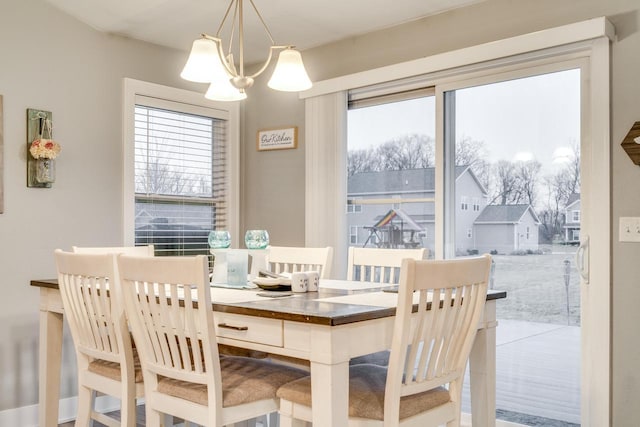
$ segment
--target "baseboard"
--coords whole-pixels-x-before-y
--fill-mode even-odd
[[[0,411],[0,426],[38,427],[38,404]],[[59,405],[59,410],[58,423],[67,422],[76,418],[77,410],[77,397],[71,397],[69,398],[61,399]],[[96,409],[101,412],[116,410],[120,408],[120,400],[109,396],[101,396],[96,399]]]

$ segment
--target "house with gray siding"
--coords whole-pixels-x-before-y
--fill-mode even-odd
[[[350,246],[388,246],[389,242],[379,241],[384,235],[372,236],[372,227],[387,215],[393,208],[406,214],[422,229],[416,232],[411,225],[411,233],[406,234],[402,243],[389,245],[393,247],[415,247],[416,240],[433,254],[435,249],[435,168],[419,168],[415,169],[357,173],[348,178],[347,197],[347,220]],[[468,236],[468,230],[472,229],[474,220],[487,204],[487,192],[468,166],[455,166],[456,193],[455,213],[456,219],[456,247],[465,251],[472,248],[473,242]],[[398,229],[404,226],[399,215],[395,223]]]
[[[579,244],[580,240],[581,203],[580,194],[574,193],[570,197],[565,210],[564,240],[567,244]]]
[[[502,254],[508,254],[515,251],[538,250],[538,229],[540,221],[531,206],[527,204],[519,204],[515,205],[487,205],[474,221],[474,234],[475,248],[480,253],[496,251]]]

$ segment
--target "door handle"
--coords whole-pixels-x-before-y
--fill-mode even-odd
[[[576,264],[579,273],[583,280],[585,284],[589,284],[589,236],[585,236],[581,242],[579,247],[575,254],[576,260]]]

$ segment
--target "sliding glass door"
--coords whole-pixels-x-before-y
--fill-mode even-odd
[[[497,331],[497,418],[526,425],[576,425],[580,423],[581,329],[580,278],[576,264],[581,227],[581,117],[585,76],[581,62],[575,61],[433,84],[430,89],[387,91],[376,87],[351,93],[349,100],[346,163],[347,188],[345,245],[393,248],[426,247],[431,258],[465,257],[483,253],[493,254],[491,288],[507,291],[508,297],[497,305],[499,324]],[[471,410],[467,398],[463,409]]]
[[[540,74],[531,74],[507,80],[466,82],[458,88],[443,90],[444,113],[445,243],[444,252],[447,257],[464,257],[484,253],[492,253],[493,267],[490,287],[507,291],[508,298],[497,305],[497,418],[526,425],[573,426],[580,424],[580,282],[575,259],[580,233],[580,161],[581,72],[579,67]]]

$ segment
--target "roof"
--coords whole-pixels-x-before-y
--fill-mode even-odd
[[[517,205],[487,205],[473,223],[478,224],[515,223],[519,223],[528,210],[538,224],[540,223],[539,219],[529,204],[519,204]]]
[[[380,228],[389,225],[393,220],[397,218],[403,223],[402,228],[408,230],[421,231],[424,229],[414,221],[409,214],[400,209],[391,209],[374,224],[372,228]]]
[[[572,193],[569,198],[567,202],[566,209],[568,209],[573,205],[574,205],[579,202],[580,202],[580,193]]]
[[[417,192],[434,191],[435,187],[435,167],[398,170],[389,170],[357,173],[348,178],[348,186],[347,190],[348,194],[386,193]],[[456,180],[467,170],[475,177],[468,166],[455,166]]]

